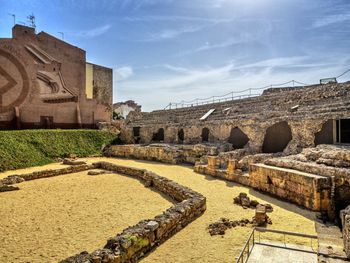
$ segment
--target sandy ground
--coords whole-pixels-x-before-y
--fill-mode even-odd
[[[300,208],[292,204],[281,201],[248,188],[234,183],[228,182],[211,177],[195,173],[191,167],[171,165],[141,161],[137,161],[122,159],[93,158],[88,161],[97,160],[104,160],[124,165],[142,168],[153,171],[162,176],[169,178],[202,194],[207,197],[207,209],[204,214],[164,243],[142,261],[147,263],[162,262],[168,263],[181,262],[198,262],[202,263],[211,262],[233,262],[240,252],[251,231],[251,227],[238,227],[226,231],[225,237],[217,236],[210,236],[206,229],[209,224],[216,221],[221,217],[225,217],[234,220],[245,218],[251,219],[254,214],[254,210],[250,209],[244,209],[241,207],[233,204],[233,197],[237,196],[240,192],[246,192],[251,197],[262,203],[269,203],[273,205],[274,211],[269,215],[273,223],[269,228],[310,234],[316,234],[314,221],[315,215],[311,212]],[[286,240],[298,244],[310,245],[310,239],[294,238],[286,238]],[[262,234],[261,239],[270,239],[283,241],[283,237],[278,235],[274,235]]]
[[[106,175],[92,178],[83,173],[23,183],[20,185],[23,190],[0,195],[0,203],[7,211],[0,211],[0,231],[5,231],[7,237],[0,240],[7,240],[4,248],[0,248],[0,255],[6,252],[7,257],[28,255],[28,260],[34,256],[39,260],[41,255],[46,259],[48,254],[54,259],[83,250],[91,251],[103,245],[108,237],[119,232],[122,228],[135,223],[142,218],[148,218],[171,205],[154,192],[143,188],[136,180],[121,176]],[[233,204],[233,198],[241,192],[247,192],[252,198],[264,203],[271,203],[275,210],[269,215],[273,222],[270,228],[311,234],[315,234],[314,217],[313,213],[288,203],[273,198],[237,184],[194,173],[191,167],[170,165],[140,161],[106,158],[88,158],[88,162],[103,160],[119,164],[148,169],[199,192],[207,197],[207,210],[203,215],[160,246],[141,262],[160,262],[233,262],[238,255],[251,231],[251,227],[237,227],[227,231],[225,236],[210,236],[206,229],[209,224],[216,221],[222,216],[234,220],[245,218],[251,219],[255,211],[251,209],[245,209]],[[301,244],[310,244],[310,240],[292,238],[286,240]],[[55,168],[58,164],[51,164],[44,168]],[[127,189],[115,187],[117,185],[127,185]],[[119,209],[112,209],[112,204],[117,204]],[[79,212],[78,207],[85,207],[84,212]],[[272,236],[273,239],[284,240],[279,236]],[[11,230],[7,227],[11,221],[10,226],[17,228]],[[78,181],[84,182],[84,186],[79,186]],[[134,195],[135,187],[140,194]],[[58,245],[47,244],[50,240]],[[38,192],[32,193],[36,189],[43,189]],[[106,182],[111,182],[114,186],[109,186]],[[272,238],[264,234],[262,238]],[[69,184],[65,178],[71,178]],[[28,210],[28,203],[33,206]],[[63,228],[65,235],[60,234]],[[42,247],[40,251],[34,248]],[[102,181],[97,184],[96,179]],[[44,221],[44,225],[37,222]],[[156,207],[152,204],[156,201]],[[106,207],[110,208],[106,213]],[[98,216],[100,212],[104,216]],[[30,168],[34,170],[41,168]],[[22,239],[26,241],[24,245]]]
[[[42,263],[55,262],[85,250],[90,251],[103,247],[108,238],[120,232],[125,228],[147,218],[152,218],[171,206],[172,203],[163,198],[160,194],[144,187],[138,180],[124,176],[113,174],[107,174],[95,176],[88,176],[86,172],[65,175],[21,183],[19,191],[0,193],[0,262],[38,262]],[[45,168],[63,167],[60,165],[50,165]],[[30,168],[31,172],[39,168]]]
[[[49,164],[41,166],[32,167],[21,169],[5,171],[0,173],[0,179],[2,179],[10,175],[19,174],[31,173],[35,171],[37,171],[49,169],[59,169],[64,168],[70,166],[68,165],[64,165],[60,163],[51,163],[53,164]]]

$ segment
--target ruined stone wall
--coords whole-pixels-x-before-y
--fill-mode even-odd
[[[316,147],[303,149],[301,153],[287,156],[280,153],[274,154],[251,154],[245,149],[226,152],[222,152],[216,156],[203,156],[200,161],[195,164],[194,170],[200,173],[210,175],[243,184],[280,197],[308,208],[327,212],[328,217],[332,220],[335,220],[336,214],[350,204],[350,148],[347,146],[333,145],[320,145]],[[312,192],[310,195],[308,191]]]
[[[97,121],[111,121],[112,76],[110,68],[107,73],[96,68],[97,91],[98,99],[90,100],[86,98],[85,90],[86,74],[86,56],[85,51],[58,39],[44,32],[36,34],[33,28],[17,25],[13,29],[13,39],[0,39],[0,128],[4,129],[19,128],[62,128],[95,127]],[[107,80],[111,83],[107,85],[101,85],[101,79]]]
[[[111,263],[120,262],[136,262],[159,245],[198,217],[203,214],[206,209],[206,200],[204,196],[186,187],[180,185],[168,179],[146,170],[117,165],[106,162],[99,162],[89,165],[76,165],[61,169],[45,170],[26,174],[16,175],[12,175],[0,180],[0,192],[19,190],[14,184],[18,184],[25,181],[38,179],[83,171],[97,168],[125,175],[131,176],[142,181],[147,187],[151,187],[171,198],[177,203],[165,211],[151,219],[142,220],[137,224],[126,229],[123,232],[108,240],[104,248],[96,250],[92,253],[84,252],[80,254],[61,261],[63,263],[76,263],[99,262]]]
[[[164,143],[173,143],[194,144],[202,142],[201,134],[203,128],[209,128],[209,143],[229,143],[231,130],[238,128],[247,136],[249,140],[245,146],[247,148],[251,151],[256,153],[263,152],[263,145],[267,129],[275,124],[281,123],[279,120],[258,121],[245,119],[243,120],[225,120],[218,122],[213,121],[192,123],[187,126],[176,124],[155,124],[151,127],[147,126],[140,126],[140,139],[139,143],[148,143],[152,142],[153,134],[163,127],[164,131]],[[302,148],[311,147],[315,145],[315,134],[321,130],[323,124],[328,120],[316,119],[311,120],[305,120],[301,121],[297,120],[290,120],[287,123],[291,131],[291,139],[282,151],[288,154],[292,154],[300,152]],[[131,126],[134,125],[138,127],[138,125],[132,123],[123,127],[121,137],[125,143],[135,143]],[[184,132],[184,140],[180,141],[178,137],[178,132],[181,128]]]
[[[91,169],[97,168],[100,164],[94,164],[90,165],[84,164],[83,165],[79,165],[71,166],[65,168],[59,169],[51,169],[38,171],[30,173],[22,174],[16,175],[18,174],[11,175],[6,177],[2,179],[0,179],[0,192],[4,192],[9,191],[18,190],[20,189],[16,186],[17,187],[12,186],[12,185],[20,183],[27,181],[45,178],[57,176],[67,174],[79,172],[84,171]]]
[[[69,166],[69,167],[58,169],[51,169],[38,171],[30,173],[16,175],[16,174],[5,177],[6,178],[0,180],[0,183],[9,185],[18,183],[26,181],[34,180],[44,178],[56,176],[73,173],[79,172],[95,168],[99,165],[97,165],[91,164],[93,165],[87,165],[83,165]]]
[[[221,147],[198,144],[199,145],[176,145],[154,144],[145,146],[139,145],[113,145],[106,148],[104,152],[104,156],[127,158],[131,158],[143,160],[164,162],[165,163],[175,164],[186,163],[195,164],[196,161],[199,161],[202,156],[211,155],[217,155],[219,152]]]
[[[292,154],[300,152],[302,148],[315,146],[316,134],[322,134],[322,138],[329,139],[332,135],[328,126],[326,131],[322,131],[324,124],[334,119],[350,117],[350,83],[342,84],[318,85],[301,88],[282,89],[266,92],[261,96],[229,102],[217,103],[180,109],[157,111],[148,113],[132,114],[127,118],[124,128],[121,132],[121,136],[125,143],[135,143],[132,127],[140,127],[140,138],[139,143],[151,143],[154,134],[160,129],[164,129],[164,143],[176,143],[193,144],[203,142],[202,131],[205,128],[209,129],[209,143],[231,142],[230,136],[233,129],[239,128],[243,136],[247,136],[249,140],[245,147],[256,153],[264,152],[264,144],[269,128],[285,123],[287,128],[285,133],[277,129],[277,136],[286,139],[286,146],[282,149],[276,149],[287,154]],[[200,122],[200,118],[210,109],[216,109],[206,120]],[[183,130],[183,141],[178,136],[180,130]]]
[[[342,228],[342,232],[344,245],[344,250],[346,254],[347,257],[350,258],[350,206],[348,206],[348,207],[340,212],[340,216]]]
[[[118,262],[135,262],[151,251],[152,249],[160,244],[190,223],[203,213],[206,208],[206,201],[204,196],[188,188],[182,186],[168,179],[144,170],[116,165],[104,162],[102,162],[99,167],[106,170],[128,175],[139,179],[147,185],[157,190],[174,199],[178,203],[161,214],[150,220],[142,220],[137,224],[126,229],[121,233],[110,239],[108,241],[104,248],[97,250],[90,254],[85,252],[62,261],[60,263],[72,263],[101,262],[111,263]]]
[[[331,195],[331,178],[319,176],[286,169],[273,167],[262,164],[253,164],[250,166],[249,181],[249,185],[254,188],[277,196],[281,198],[292,202],[312,210],[315,211],[327,211],[330,205]]]

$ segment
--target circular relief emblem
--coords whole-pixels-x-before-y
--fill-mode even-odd
[[[12,110],[13,108],[22,104],[26,98],[29,92],[30,83],[29,80],[28,75],[24,67],[16,57],[9,53],[5,51],[0,49],[0,113],[6,112]]]

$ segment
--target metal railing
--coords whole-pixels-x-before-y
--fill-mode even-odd
[[[174,109],[190,107],[203,105],[223,102],[236,100],[258,96],[262,94],[262,91],[268,88],[278,87],[282,88],[286,85],[291,84],[292,87],[299,86],[306,86],[310,85],[294,80],[292,80],[284,83],[274,84],[258,88],[251,88],[239,91],[235,91],[222,95],[214,96],[206,98],[197,98],[193,100],[189,101],[184,101],[184,100],[180,102],[170,103],[163,110],[170,109]]]
[[[241,252],[237,258],[236,259],[236,263],[243,263],[247,262],[248,259],[255,244],[259,244],[260,242],[260,233],[269,232],[269,233],[282,234],[284,238],[284,246],[286,247],[287,243],[286,242],[286,235],[293,236],[308,238],[310,238],[311,242],[311,247],[313,250],[313,244],[312,239],[317,239],[317,235],[312,235],[293,232],[269,229],[259,227],[255,227],[252,231],[247,240]],[[258,232],[258,242],[256,242],[256,236],[255,232]]]
[[[256,229],[255,227],[249,236],[239,256],[236,260],[236,263],[240,263],[247,262],[247,261],[254,246],[255,242],[255,229]],[[252,240],[252,244],[250,247],[250,243]]]

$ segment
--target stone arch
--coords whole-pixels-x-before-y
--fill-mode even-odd
[[[288,144],[292,139],[292,134],[291,129],[287,122],[283,121],[275,124],[269,127],[266,131],[265,135],[262,149],[263,153],[274,153],[281,152],[285,149]]]
[[[160,128],[157,132],[153,134],[152,141],[159,142],[164,141],[164,129],[162,128]]]
[[[249,139],[249,138],[240,128],[236,127],[231,129],[230,135],[228,139],[228,142],[232,145],[234,149],[239,149],[244,148],[244,146],[248,143]]]
[[[205,127],[205,128],[202,129],[201,138],[202,138],[202,142],[207,142],[209,141],[209,137],[210,133],[209,129]]]
[[[315,137],[314,141],[315,145],[316,146],[320,144],[332,144],[334,143],[333,138],[333,120],[328,120],[324,123],[323,124],[321,129],[319,132],[315,133]]]
[[[179,129],[181,130],[178,130],[178,141],[179,143],[183,143],[185,138],[184,134],[184,130],[183,129]]]

